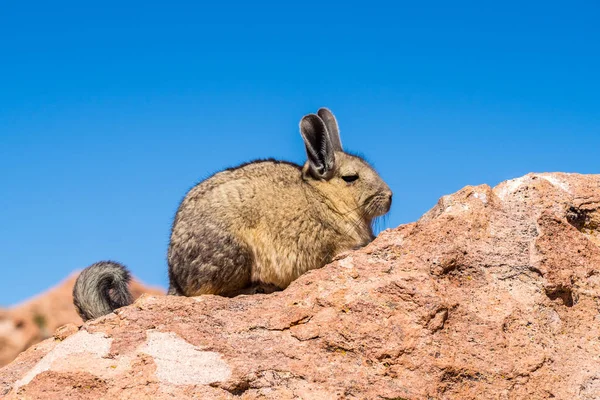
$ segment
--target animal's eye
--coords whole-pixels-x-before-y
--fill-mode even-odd
[[[355,181],[359,178],[358,174],[353,174],[355,175],[350,175],[342,176],[342,178],[345,182],[350,183]]]

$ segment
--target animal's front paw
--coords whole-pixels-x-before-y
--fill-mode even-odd
[[[269,294],[277,291],[281,291],[282,289],[275,285],[270,284],[266,284],[260,283],[253,287],[254,291],[253,293],[256,294]]]

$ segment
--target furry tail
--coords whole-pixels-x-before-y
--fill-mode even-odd
[[[129,272],[126,267],[119,263],[111,261],[103,261],[94,264],[83,270],[76,280],[73,290],[73,302],[79,314],[84,321],[97,318],[110,313],[114,310],[132,303],[133,299],[129,289],[128,284],[131,278]]]

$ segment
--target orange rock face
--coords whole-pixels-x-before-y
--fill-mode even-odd
[[[81,319],[76,312],[72,302],[72,290],[77,275],[75,274],[55,287],[36,297],[10,309],[0,309],[0,367],[10,363],[18,354],[37,343],[52,336],[54,331],[61,326],[69,323],[82,324]],[[134,281],[131,286],[133,295],[137,298],[143,293],[162,294],[160,290],[148,287]]]
[[[0,394],[9,399],[91,399],[108,398],[141,399],[191,398],[340,399],[600,399],[600,223],[600,175],[533,174],[500,184],[494,190],[485,185],[465,188],[444,198],[417,222],[384,232],[366,248],[339,256],[331,265],[305,274],[284,291],[268,295],[241,296],[231,299],[212,296],[193,298],[142,296],[135,304],[77,328],[71,325],[20,355],[18,359],[0,371]]]

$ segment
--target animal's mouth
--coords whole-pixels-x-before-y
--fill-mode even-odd
[[[380,200],[380,204],[381,214],[377,215],[380,216],[386,214],[391,209],[392,199],[391,195],[389,196],[383,196]]]
[[[370,198],[367,204],[366,214],[367,214],[373,217],[378,217],[386,214],[390,210],[392,201],[392,197],[391,193],[389,194],[378,194]]]

